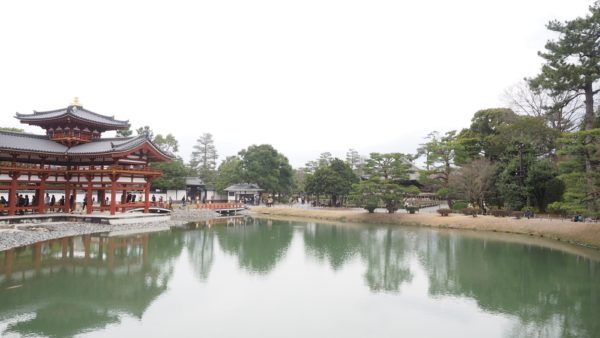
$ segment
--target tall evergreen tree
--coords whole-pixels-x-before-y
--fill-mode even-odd
[[[593,196],[597,193],[598,188],[595,184],[595,173],[598,167],[593,163],[590,145],[594,143],[592,130],[596,129],[595,104],[594,96],[600,91],[598,85],[600,78],[600,0],[589,7],[590,13],[584,17],[580,17],[563,23],[555,20],[548,23],[547,28],[559,34],[559,38],[554,41],[548,41],[545,46],[546,51],[537,53],[546,61],[537,77],[528,80],[533,89],[548,89],[555,95],[567,95],[566,101],[573,100],[581,96],[585,97],[585,113],[582,126],[583,131],[580,135],[582,143],[588,145],[581,148],[584,152],[582,156],[584,167],[585,186],[584,193],[588,208],[595,213],[598,207],[594,202]]]
[[[424,183],[430,183],[437,191],[439,196],[443,196],[447,198],[448,207],[452,207],[452,201],[448,193],[448,187],[450,176],[454,168],[454,160],[456,153],[457,141],[456,131],[451,131],[442,136],[436,132],[430,133],[427,137],[428,141],[418,149],[418,156],[426,156],[426,169],[421,174],[421,178]]]
[[[208,133],[203,133],[197,140],[196,146],[194,144],[190,165],[197,171],[199,176],[206,184],[211,185],[215,183],[218,154],[214,142],[212,134]]]

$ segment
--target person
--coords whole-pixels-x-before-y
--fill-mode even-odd
[[[44,203],[46,207],[48,207],[50,202],[50,197],[49,193],[46,193],[45,199]]]
[[[186,204],[186,197],[184,197],[186,196],[182,197],[182,206],[184,206],[185,208]]]
[[[50,205],[49,203],[50,209],[50,211],[54,212],[54,206],[56,203],[56,198],[54,194],[53,194],[50,200]]]
[[[82,211],[85,211],[87,207],[88,201],[88,197],[86,196],[85,195],[82,206]]]
[[[152,203],[155,203],[156,201],[156,196],[153,194],[151,199]]]
[[[4,196],[1,196],[0,199],[0,204],[2,207],[6,207],[8,204],[8,203]]]
[[[172,205],[173,201],[172,196],[169,196],[168,201],[169,205],[168,208],[171,209],[172,209]]]
[[[69,208],[70,212],[74,212],[72,211],[74,210],[76,205],[75,204],[75,194],[71,194],[70,198],[69,199]]]
[[[65,211],[64,207],[65,205],[65,197],[63,196],[62,195],[60,201],[59,199],[59,204],[60,208],[64,213]]]

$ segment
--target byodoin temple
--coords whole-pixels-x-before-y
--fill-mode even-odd
[[[144,212],[148,212],[150,207],[149,195],[151,182],[162,175],[161,171],[149,167],[150,163],[168,161],[172,160],[172,155],[162,150],[145,135],[130,137],[102,138],[102,133],[108,131],[125,130],[130,127],[128,121],[117,120],[113,117],[95,113],[83,108],[77,99],[66,108],[29,114],[16,114],[16,118],[22,123],[41,127],[46,131],[45,135],[0,131],[0,192],[8,192],[6,204],[0,204],[0,212],[13,215],[27,211],[43,214],[50,208],[54,211],[70,212],[78,193],[85,194],[86,208],[85,212],[90,215],[94,210],[109,211],[112,216],[119,210],[124,212],[128,209],[143,208]],[[54,192],[59,191],[65,196],[63,206],[58,199],[53,207],[46,202],[50,191]],[[23,206],[19,197],[23,191],[34,192],[31,205]],[[136,202],[125,197],[131,194],[139,194],[144,196],[142,200]]]

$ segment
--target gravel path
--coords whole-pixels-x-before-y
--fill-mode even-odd
[[[176,209],[171,215],[171,219],[167,221],[142,222],[138,223],[122,225],[115,225],[79,222],[66,222],[25,224],[10,226],[4,228],[0,228],[0,251],[15,247],[27,245],[41,241],[71,236],[75,236],[94,233],[115,231],[172,227],[181,226],[193,221],[203,221],[217,217],[219,215],[211,210],[203,209]]]

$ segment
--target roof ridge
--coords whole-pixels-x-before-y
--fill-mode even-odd
[[[34,121],[47,115],[55,114],[56,112],[61,114],[52,118],[56,118],[61,116],[70,115],[77,119],[88,120],[93,121],[93,119],[87,118],[76,113],[79,111],[86,113],[104,120],[104,121],[99,123],[108,123],[125,124],[129,125],[129,120],[118,120],[114,118],[114,116],[103,115],[78,106],[68,106],[67,108],[63,108],[49,111],[39,112],[34,110],[32,114],[24,114],[17,112],[15,117],[18,119],[32,120],[33,118]],[[77,110],[70,109],[73,107],[77,107]]]
[[[136,138],[138,136],[130,136],[126,137],[109,137],[105,138],[93,139],[92,142],[111,141],[121,140],[128,141],[132,139],[132,138]]]
[[[47,135],[35,134],[23,132],[8,131],[0,130],[1,135],[2,134],[6,134],[23,137],[32,137],[40,139],[45,139],[49,140],[49,138]]]
[[[53,113],[54,113],[65,110],[66,112],[66,108],[60,108],[62,109],[57,109],[53,110],[40,112],[35,110],[33,110],[33,114],[23,114],[18,112],[15,114],[22,116],[42,115]]]
[[[114,114],[113,116],[104,115],[94,112],[91,111],[82,107],[79,107],[81,108],[77,110],[82,110],[86,112],[99,117],[108,118],[114,121],[119,122],[123,122],[127,123],[130,121],[126,120],[117,120],[114,118]],[[70,107],[71,107],[70,105],[67,109]]]

